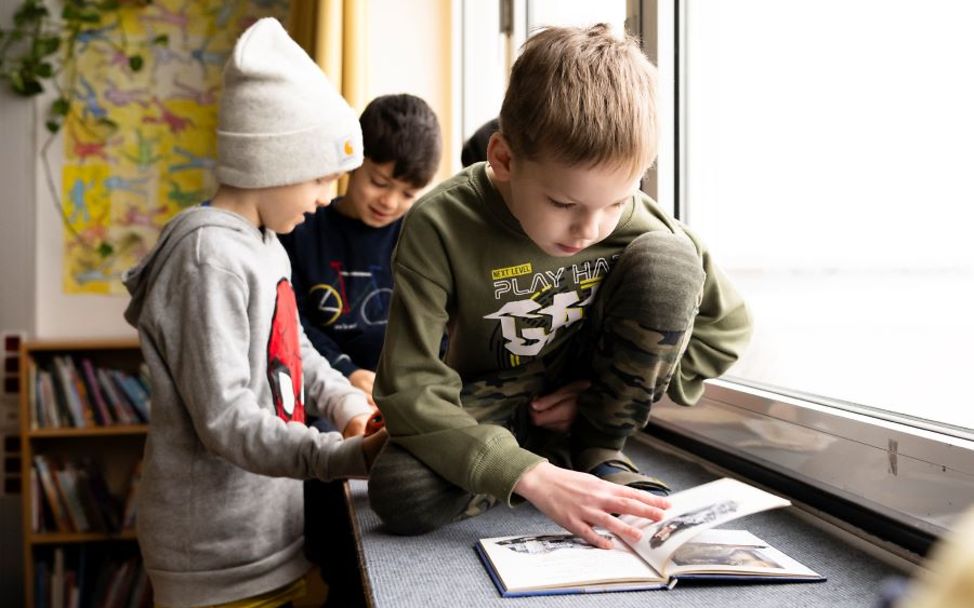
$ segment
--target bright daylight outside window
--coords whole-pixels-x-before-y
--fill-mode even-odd
[[[682,193],[688,221],[711,248],[718,263],[731,276],[752,307],[756,331],[747,355],[727,374],[730,379],[840,407],[869,408],[876,415],[903,415],[970,430],[974,428],[971,381],[974,364],[974,237],[974,80],[970,76],[970,60],[974,55],[974,4],[941,0],[920,4],[898,0],[823,0],[795,2],[772,0],[693,0],[685,4],[685,188]]]
[[[607,23],[617,32],[623,32],[626,16],[626,0],[605,0],[598,2],[592,2],[588,0],[527,0],[527,29],[530,34],[537,28],[547,26],[576,26],[585,27],[601,22]]]

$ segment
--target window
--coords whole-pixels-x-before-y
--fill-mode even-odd
[[[465,141],[482,125],[497,116],[500,110],[506,88],[507,76],[520,46],[531,32],[546,26],[586,26],[601,22],[609,23],[615,31],[623,31],[627,20],[627,0],[605,0],[598,2],[587,0],[499,0],[495,2],[480,0],[463,0],[461,4],[462,90],[462,136]]]
[[[784,3],[773,0],[695,0],[660,4],[660,60],[664,83],[675,82],[673,111],[661,121],[678,125],[673,147],[661,157],[661,198],[674,197],[681,218],[700,234],[748,301],[755,318],[755,336],[745,357],[709,390],[700,413],[665,405],[653,413],[661,424],[678,427],[937,534],[974,500],[974,409],[968,387],[974,324],[974,249],[968,234],[974,226],[974,182],[968,177],[974,161],[974,81],[965,75],[974,50],[972,5],[941,0],[923,4],[877,0],[822,0]]]

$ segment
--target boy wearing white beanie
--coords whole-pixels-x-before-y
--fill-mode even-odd
[[[169,222],[152,252],[123,277],[132,298],[124,316],[137,330],[152,380],[153,408],[139,499],[138,538],[157,606],[280,606],[303,594],[303,577],[309,566],[304,556],[302,479],[363,478],[385,434],[361,438],[371,410],[368,400],[311,347],[298,322],[289,261],[275,234],[289,232],[319,205],[327,204],[326,184],[362,163],[362,136],[356,116],[309,57],[274,19],[261,19],[241,35],[226,66],[217,132],[219,189],[209,204],[186,210]],[[305,412],[326,418],[343,433],[320,433],[304,424]]]

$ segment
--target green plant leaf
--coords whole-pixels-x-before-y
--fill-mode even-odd
[[[16,94],[23,96],[33,96],[43,91],[42,86],[34,76],[32,71],[21,68],[7,74],[10,81],[11,87]]]
[[[60,97],[53,102],[51,108],[51,114],[58,116],[66,116],[70,109],[70,101],[64,97]]]
[[[98,124],[108,127],[113,130],[118,130],[118,123],[108,118],[102,118],[98,120]]]
[[[80,20],[80,11],[75,3],[67,2],[63,8],[61,14],[62,19],[66,21],[76,21]]]
[[[152,45],[164,46],[168,46],[169,42],[169,36],[166,34],[161,34],[154,37],[152,41]]]
[[[26,25],[34,23],[45,17],[49,14],[47,8],[39,2],[35,0],[27,0],[14,14],[14,25],[19,28]]]
[[[43,88],[39,81],[30,74],[25,74],[21,73],[18,83],[14,85],[14,91],[23,96],[33,96],[42,92]]]
[[[78,19],[79,20],[86,23],[100,23],[102,15],[96,8],[89,7],[84,9],[79,12]]]
[[[10,83],[11,88],[16,92],[20,93],[23,89],[23,78],[19,71],[12,71],[8,73],[7,72],[6,76]]]
[[[99,4],[99,9],[104,12],[116,10],[120,8],[120,2],[117,0],[105,0]]]
[[[51,78],[53,75],[53,67],[50,63],[42,62],[35,67],[34,74],[41,78]]]
[[[143,68],[144,61],[141,55],[133,55],[128,58],[130,68],[135,72],[139,71]]]
[[[35,44],[35,48],[40,55],[43,56],[49,55],[54,53],[60,48],[60,38],[56,36],[48,36],[39,38]]]
[[[97,250],[99,254],[104,258],[111,256],[114,252],[114,248],[110,244],[106,242],[102,242],[99,246]]]
[[[45,125],[48,131],[53,134],[58,132],[63,124],[58,121],[52,119],[45,122]]]

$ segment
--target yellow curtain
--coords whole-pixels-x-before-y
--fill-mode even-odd
[[[301,45],[318,64],[350,105],[360,114],[366,104],[366,37],[365,0],[291,0],[288,29],[293,39]],[[337,185],[336,192],[341,195],[347,189],[347,176],[343,176]]]
[[[288,28],[291,35],[321,67],[349,103],[358,111],[364,110],[366,89],[366,55],[365,0],[291,0]]]

